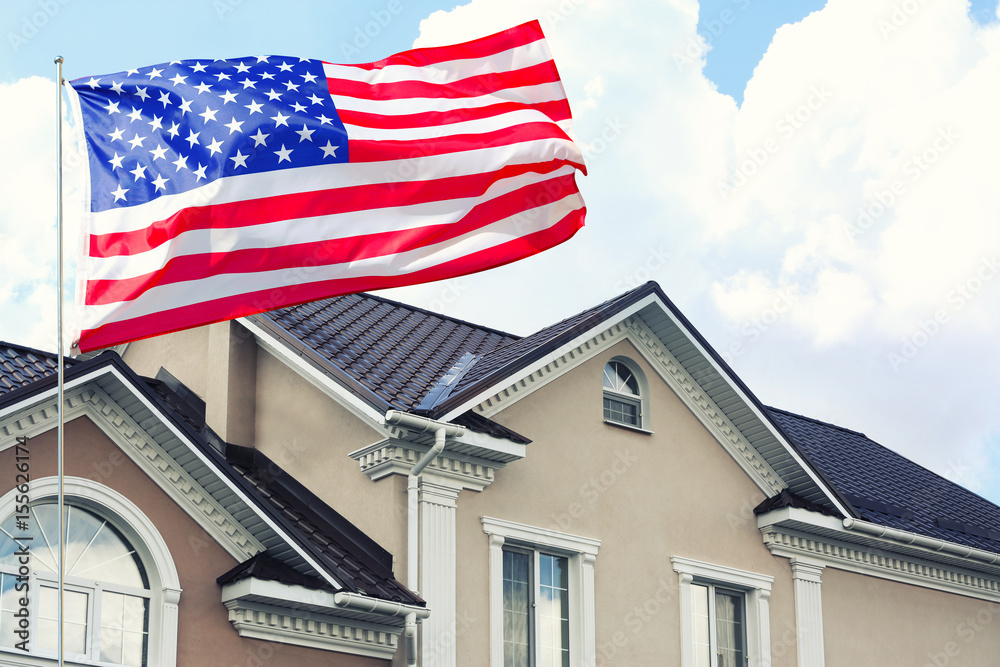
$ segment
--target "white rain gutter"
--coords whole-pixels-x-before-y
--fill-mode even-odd
[[[865,533],[879,537],[925,548],[948,554],[972,559],[990,564],[1000,564],[1000,554],[974,548],[943,540],[929,537],[908,531],[886,527],[881,525],[848,517],[843,520],[843,524],[846,529]]]
[[[411,469],[408,476],[407,489],[407,585],[414,593],[419,593],[417,585],[419,573],[419,539],[418,508],[419,476],[423,471],[444,449],[448,437],[460,437],[466,432],[464,427],[390,409],[385,416],[386,423],[398,425],[418,433],[430,431],[434,432],[435,443]],[[416,621],[408,615],[405,628],[405,639],[407,646],[407,665],[416,665]]]

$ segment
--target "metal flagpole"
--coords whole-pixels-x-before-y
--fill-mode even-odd
[[[56,150],[57,164],[56,177],[57,199],[56,223],[57,249],[57,373],[58,380],[57,401],[57,415],[58,501],[57,505],[59,538],[58,571],[57,627],[57,651],[59,667],[63,667],[64,662],[63,639],[63,616],[65,538],[64,513],[64,427],[63,418],[64,388],[63,329],[63,281],[62,198],[62,88],[63,84],[62,71],[63,58],[59,56],[54,59],[57,66],[57,114]]]

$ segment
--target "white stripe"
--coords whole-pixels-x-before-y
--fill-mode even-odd
[[[541,155],[548,161],[561,159],[582,162],[582,156],[577,146],[569,141],[557,139],[544,139],[524,143],[465,151],[457,153],[371,163],[341,163],[226,177],[188,192],[163,196],[141,205],[98,212],[92,215],[92,233],[96,235],[144,229],[175,214],[184,208],[237,202],[269,197],[363,185],[407,182],[415,179],[432,180],[457,176],[494,172],[504,166],[538,163]]]
[[[290,286],[343,278],[405,275],[462,257],[550,227],[572,212],[584,208],[582,198],[575,192],[556,202],[523,212],[444,243],[398,254],[341,264],[264,272],[221,275],[188,283],[177,283],[153,288],[133,301],[97,306],[88,306],[83,313],[83,329],[93,329],[100,325],[142,316],[221,298],[265,290],[286,289]]]
[[[476,58],[451,60],[420,66],[400,64],[392,64],[376,69],[367,69],[355,66],[323,63],[327,79],[340,79],[371,84],[393,83],[418,81],[439,84],[449,83],[488,73],[508,72],[529,67],[553,60],[544,39],[540,39],[532,43],[519,46],[491,55]]]
[[[528,104],[536,104],[566,99],[565,91],[559,82],[503,89],[487,95],[451,99],[447,98],[420,98],[377,100],[344,97],[337,95],[332,96],[335,106],[339,110],[345,110],[389,116],[434,112],[440,112],[483,107],[498,103],[512,101]]]
[[[344,124],[352,140],[418,140],[451,136],[461,134],[483,134],[494,131],[511,128],[524,124],[541,122],[554,125],[549,117],[536,110],[521,109],[485,118],[439,125],[419,126],[408,128],[392,129],[371,128]]]
[[[472,207],[528,185],[562,177],[574,173],[576,168],[567,165],[550,174],[527,173],[495,182],[483,195],[464,199],[455,199],[408,206],[368,210],[278,221],[273,223],[234,228],[202,229],[184,232],[169,242],[141,254],[88,259],[91,280],[114,280],[138,277],[159,270],[171,259],[182,256],[250,249],[268,248],[338,239],[346,239],[361,235],[400,231],[428,226],[452,224],[462,219]]]

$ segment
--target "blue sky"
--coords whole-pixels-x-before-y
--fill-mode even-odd
[[[654,278],[765,403],[847,426],[1000,503],[1000,361],[995,342],[1000,331],[1000,265],[999,182],[1000,40],[995,1],[809,0],[631,0],[628,4],[567,0],[473,0],[461,5],[424,0],[346,2],[243,0],[176,0],[168,4],[77,0],[8,0],[0,5],[0,151],[9,158],[0,165],[1,340],[54,349],[53,57],[63,55],[68,79],[180,59],[275,54],[347,62],[373,61],[413,46],[458,42],[537,17],[543,24],[573,106],[577,139],[586,152],[590,174],[579,182],[588,206],[588,225],[571,242],[529,260],[456,281],[391,291],[393,297],[522,335]],[[75,246],[73,205],[80,197],[78,155],[66,156],[68,256]]]

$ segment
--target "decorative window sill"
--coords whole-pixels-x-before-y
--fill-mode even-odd
[[[643,428],[622,423],[618,422],[612,420],[604,419],[604,423],[612,426],[624,429],[641,433],[648,435],[652,435],[654,432]]]

